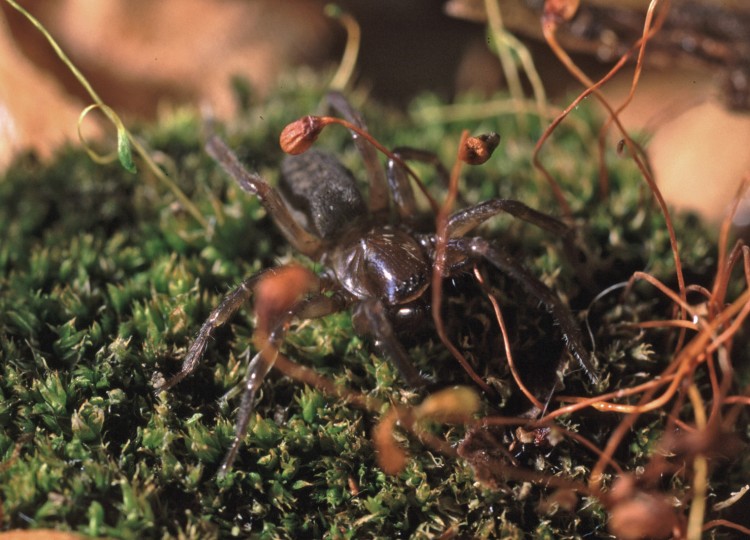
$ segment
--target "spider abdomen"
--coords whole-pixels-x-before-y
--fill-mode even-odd
[[[304,154],[286,157],[282,163],[282,172],[279,182],[279,190],[292,208],[301,213],[305,220],[307,228],[324,239],[330,240],[335,238],[355,220],[367,214],[367,207],[358,189],[352,173],[339,162],[335,156],[324,152],[311,150]]]

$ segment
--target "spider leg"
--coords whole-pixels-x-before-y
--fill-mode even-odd
[[[449,238],[455,238],[463,236],[489,219],[501,213],[505,213],[529,223],[555,235],[561,240],[566,258],[582,278],[582,283],[586,286],[593,282],[593,266],[588,262],[590,258],[582,245],[576,241],[576,230],[554,217],[538,211],[517,200],[496,198],[488,200],[453,214],[448,220],[447,231]]]
[[[356,330],[360,333],[371,335],[375,340],[374,345],[378,352],[390,360],[396,367],[406,382],[411,386],[417,388],[424,387],[428,382],[413,365],[406,351],[394,334],[393,328],[387,316],[383,303],[376,298],[369,298],[356,305],[352,311],[352,317]]]
[[[448,245],[448,249],[457,251],[473,258],[478,257],[484,259],[516,281],[526,292],[540,301],[556,320],[560,327],[568,349],[572,355],[576,359],[592,382],[597,383],[598,379],[592,359],[588,351],[584,346],[583,335],[578,324],[567,306],[561,301],[559,297],[530,272],[504,251],[493,246],[482,237],[451,239]]]
[[[377,155],[375,148],[352,131],[352,138],[363,160],[369,178],[369,208],[372,213],[387,212],[389,204],[389,196],[385,173]],[[328,104],[350,123],[366,131],[367,127],[360,114],[340,92],[330,92],[327,96]]]
[[[196,370],[205,352],[208,343],[216,329],[222,326],[251,298],[256,282],[273,269],[266,269],[242,281],[240,285],[230,292],[223,300],[211,313],[198,332],[195,339],[186,356],[179,371],[156,389],[157,393],[163,390],[167,390],[174,386]]]
[[[441,186],[448,189],[450,181],[450,174],[437,155],[432,151],[410,147],[396,147],[391,151],[394,155],[403,161],[407,160],[420,162],[428,165],[432,167],[437,175],[438,181]],[[408,181],[408,176],[402,165],[393,160],[389,160],[387,167],[387,172],[390,188],[398,208],[398,202],[397,197],[405,198],[408,195],[401,195],[407,191],[407,187],[410,193],[412,189]],[[456,195],[458,203],[462,205],[468,204],[460,191]],[[414,213],[409,213],[405,212],[400,213],[402,218],[413,217]],[[399,178],[391,178],[398,174]]]
[[[436,173],[439,181],[443,186],[447,187],[449,183],[449,173],[435,153],[425,150],[408,147],[397,147],[391,151],[399,160],[389,159],[386,168],[387,177],[393,201],[400,218],[406,221],[413,220],[418,212],[410,179],[404,165],[405,160],[418,161],[432,166]]]
[[[491,199],[457,212],[449,217],[447,228],[447,233],[450,238],[455,238],[463,236],[489,219],[501,213],[506,213],[516,218],[520,219],[563,238],[571,234],[572,229],[558,219],[538,211],[519,201],[508,199]]]
[[[315,258],[322,248],[322,240],[304,229],[294,218],[276,190],[272,187],[257,173],[251,173],[244,168],[235,153],[216,135],[210,135],[205,145],[207,153],[220,164],[227,174],[234,178],[243,190],[257,197],[284,236],[293,247],[305,255]]]
[[[395,208],[400,218],[405,221],[413,220],[417,213],[417,209],[416,202],[407,172],[401,164],[393,159],[388,159],[386,169],[387,178]],[[398,153],[394,150],[394,155],[401,157]]]
[[[293,319],[305,320],[315,318],[319,318],[341,310],[345,307],[345,303],[337,296],[327,296],[320,294],[299,301],[274,320],[272,330],[263,338],[266,342],[249,363],[244,383],[242,399],[237,412],[234,440],[221,465],[219,474],[224,475],[231,467],[236,458],[237,453],[247,432],[251,415],[254,409],[258,390],[266,376],[274,364],[278,355],[279,347],[284,340]],[[260,347],[259,343],[255,345]]]

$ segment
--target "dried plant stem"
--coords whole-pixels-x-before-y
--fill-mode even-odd
[[[521,102],[524,97],[523,91],[515,61],[513,58],[510,45],[507,39],[508,34],[504,27],[498,0],[485,0],[485,9],[487,13],[488,21],[494,39],[497,52],[506,80],[510,94],[514,101]]]
[[[498,56],[508,84],[510,93],[516,107],[524,101],[524,96],[516,67],[516,63],[512,55],[513,51],[517,55],[531,85],[535,100],[538,115],[542,118],[546,118],[548,105],[544,86],[534,64],[533,60],[526,46],[513,35],[505,29],[500,8],[500,0],[485,0],[485,9],[487,14],[488,22],[491,31],[498,51]],[[523,113],[523,110],[516,109],[516,113]]]
[[[693,488],[692,501],[688,515],[687,534],[687,540],[700,540],[702,533],[702,528],[705,512],[707,487],[708,465],[706,457],[703,453],[698,453],[693,460]],[[699,430],[705,430],[706,426],[705,406],[698,390],[694,383],[688,387],[688,395],[693,406],[696,425]]]
[[[325,9],[327,15],[337,20],[344,28],[347,34],[347,38],[343,55],[336,72],[329,85],[332,90],[342,91],[348,86],[352,78],[358,57],[361,41],[361,29],[355,18],[334,4],[328,4]]]
[[[515,382],[521,391],[538,411],[541,414],[545,407],[543,403],[537,399],[525,385],[522,380],[515,364],[513,357],[507,330],[501,310],[496,298],[487,287],[483,278],[477,267],[474,267],[474,274],[484,291],[492,305],[499,326],[501,330],[508,365]]]
[[[435,254],[433,268],[431,297],[432,313],[437,333],[442,342],[471,378],[484,392],[491,395],[492,391],[485,381],[476,373],[465,358],[450,340],[446,334],[441,312],[442,298],[442,283],[445,264],[448,236],[448,219],[456,199],[458,191],[458,183],[463,162],[457,158],[451,172],[448,193],[443,203],[438,210],[436,218],[436,226],[437,240],[435,246]],[[463,130],[459,145],[459,152],[463,149],[469,136],[468,131]]]

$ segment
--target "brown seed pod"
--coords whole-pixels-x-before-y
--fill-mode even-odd
[[[316,140],[326,123],[322,121],[321,117],[308,115],[289,124],[281,131],[279,142],[283,151],[292,155],[297,155],[303,153],[309,149]]]
[[[459,159],[470,165],[479,165],[485,163],[491,156],[494,151],[498,146],[500,141],[500,135],[494,132],[468,137],[464,145],[459,152]]]

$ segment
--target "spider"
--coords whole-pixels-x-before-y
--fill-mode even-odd
[[[256,299],[257,325],[264,328],[254,345],[260,350],[250,362],[238,413],[234,443],[220,468],[223,474],[231,467],[247,430],[257,390],[275,361],[267,349],[277,349],[294,318],[304,321],[350,308],[356,332],[370,336],[377,351],[391,360],[409,386],[424,387],[425,379],[412,364],[404,346],[397,339],[395,330],[417,323],[428,309],[430,285],[438,239],[436,233],[418,233],[414,223],[418,212],[408,175],[411,171],[398,156],[431,162],[442,175],[448,174],[431,153],[405,148],[395,152],[384,170],[368,137],[363,119],[341,93],[329,93],[328,102],[346,121],[322,117],[348,125],[369,176],[369,201],[364,199],[351,172],[330,154],[308,149],[320,129],[313,116],[298,120],[309,129],[300,135],[291,130],[293,142],[303,143],[282,161],[278,192],[256,173],[248,172],[228,146],[215,135],[208,136],[206,152],[248,193],[256,196],[293,248],[324,268],[315,278],[306,278],[300,267],[269,268],[242,281],[213,311],[201,327],[178,372],[157,389],[167,390],[195,371],[215,330],[227,322],[252,296],[256,288],[271,274],[288,279],[289,287],[276,285],[272,292]],[[466,236],[480,225],[500,212],[509,214],[569,240],[571,229],[564,223],[514,200],[491,199],[451,214],[445,224],[445,278],[465,273],[482,260],[510,276],[525,292],[543,304],[559,324],[569,351],[593,380],[597,379],[579,327],[570,311],[558,296],[501,248],[480,236]],[[500,140],[498,134],[481,136],[491,152]]]

